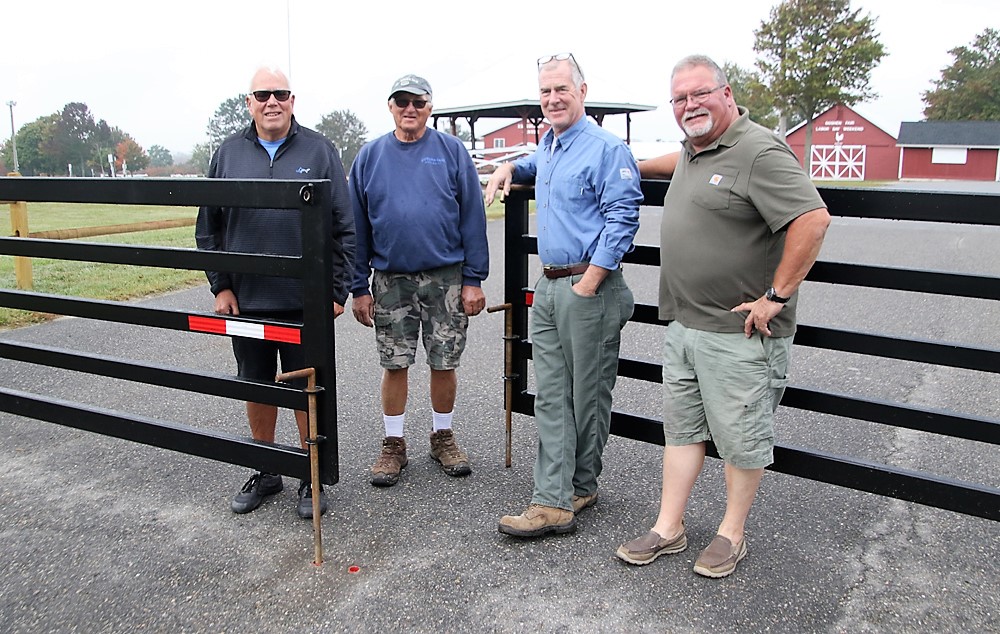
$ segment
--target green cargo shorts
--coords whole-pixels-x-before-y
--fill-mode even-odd
[[[468,320],[462,304],[462,264],[413,273],[373,272],[372,290],[375,309],[374,322],[377,346],[382,367],[388,369],[400,369],[409,367],[414,363],[418,339],[421,335],[429,366],[435,370],[451,370],[457,368],[466,343]]]
[[[742,333],[719,333],[690,329],[675,321],[668,324],[663,347],[663,420],[666,445],[683,445],[712,440],[724,461],[738,468],[753,469],[765,467],[773,462],[774,432],[774,412],[787,384],[787,370],[792,337],[766,337],[757,333],[748,338]]]

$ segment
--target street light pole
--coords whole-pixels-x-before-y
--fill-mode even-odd
[[[16,144],[16,137],[13,114],[13,108],[17,103],[13,101],[7,101],[6,104],[10,109],[11,129],[11,138],[13,154],[14,167],[14,171],[20,173]]]

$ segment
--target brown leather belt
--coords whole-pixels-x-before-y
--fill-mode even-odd
[[[573,275],[582,274],[586,272],[590,265],[587,262],[579,264],[561,267],[562,266],[543,266],[543,275],[549,279],[557,279]]]

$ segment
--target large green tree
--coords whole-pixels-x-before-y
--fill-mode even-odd
[[[228,137],[249,125],[252,118],[246,104],[246,98],[241,94],[224,101],[219,105],[214,114],[210,119],[207,128],[207,133],[212,147],[217,148]]]
[[[886,54],[875,28],[875,18],[858,10],[850,10],[850,0],[785,0],[772,8],[769,20],[763,21],[755,32],[754,50],[759,54],[756,63],[764,82],[769,88],[782,115],[778,133],[783,137],[787,126],[785,116],[793,111],[809,122],[822,111],[838,103],[850,105],[876,97],[877,93],[870,87],[870,77],[873,69]],[[812,141],[812,125],[806,126],[805,167],[808,172]]]
[[[959,46],[948,51],[954,58],[953,63],[942,70],[941,78],[934,82],[934,88],[923,93],[923,100],[927,105],[922,114],[929,120],[1000,120],[1000,31],[990,28],[977,35],[971,46]]]
[[[174,161],[172,154],[169,150],[162,146],[153,144],[148,150],[149,162],[150,167],[164,167],[173,165]]]
[[[335,143],[341,153],[341,157],[345,170],[349,170],[356,156],[365,143],[368,131],[365,125],[351,110],[336,110],[323,116],[315,129]]]
[[[87,168],[101,162],[102,141],[99,137],[97,123],[86,104],[79,102],[72,102],[65,105],[60,113],[51,136],[44,141],[40,149],[58,163],[62,170],[67,170],[69,165],[73,165],[73,175],[85,175]]]
[[[18,157],[21,173],[26,176],[53,175],[65,176],[66,164],[60,165],[55,158],[45,153],[42,148],[54,134],[56,124],[59,118],[58,112],[35,120],[20,127],[16,134]],[[14,164],[12,147],[8,140],[3,149],[4,162],[12,169]]]
[[[779,122],[779,113],[769,89],[762,81],[759,74],[752,70],[743,68],[734,63],[727,62],[723,66],[736,103],[747,108],[751,120],[772,130],[776,128]]]

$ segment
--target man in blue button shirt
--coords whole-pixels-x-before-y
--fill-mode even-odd
[[[538,75],[541,109],[551,125],[534,154],[497,168],[486,188],[486,203],[490,204],[498,190],[509,194],[511,182],[535,184],[539,251],[544,275],[536,282],[529,332],[532,344],[536,383],[535,413],[539,442],[534,471],[534,490],[529,507],[520,515],[500,518],[499,531],[523,538],[570,532],[576,528],[576,514],[597,502],[598,477],[602,470],[602,454],[610,431],[611,393],[616,381],[621,330],[633,313],[634,300],[621,272],[621,259],[632,247],[642,199],[639,173],[630,151],[622,141],[587,119],[584,106],[587,90],[582,71],[572,54],[566,53],[538,58]]]

